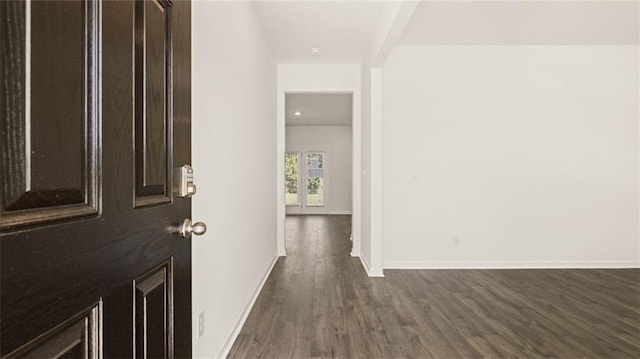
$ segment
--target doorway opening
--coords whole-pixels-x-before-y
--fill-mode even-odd
[[[286,216],[331,215],[351,215],[353,210],[353,182],[352,178],[353,168],[352,162],[353,140],[352,122],[353,112],[353,95],[349,93],[287,93],[285,97],[285,136],[284,177]],[[285,228],[285,233],[289,233],[289,228]]]

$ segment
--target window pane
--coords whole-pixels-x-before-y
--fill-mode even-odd
[[[306,153],[307,177],[307,205],[313,206],[314,205],[323,205],[324,203],[323,195],[324,177],[324,168],[323,163],[324,157],[323,153]]]
[[[299,203],[298,196],[298,153],[287,153],[285,157],[285,194],[286,198],[285,201],[286,205],[296,205]]]

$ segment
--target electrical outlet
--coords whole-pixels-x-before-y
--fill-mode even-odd
[[[205,328],[205,312],[203,311],[201,312],[200,313],[198,319],[198,338],[200,338],[203,336]]]

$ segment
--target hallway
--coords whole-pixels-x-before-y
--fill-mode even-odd
[[[350,216],[294,216],[286,218],[288,256],[279,259],[229,354],[229,358],[314,358],[319,357],[364,358],[437,357],[441,358],[496,357],[587,357],[596,356],[623,358],[640,356],[640,270],[386,270],[384,278],[368,278],[358,258],[350,257]]]

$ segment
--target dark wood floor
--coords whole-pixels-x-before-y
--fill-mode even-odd
[[[230,353],[229,358],[311,358],[328,357],[351,358],[466,358],[479,357],[640,358],[640,270],[385,270],[386,278],[368,278],[358,259],[350,257],[350,216],[296,216],[286,218],[288,256],[279,259]]]

